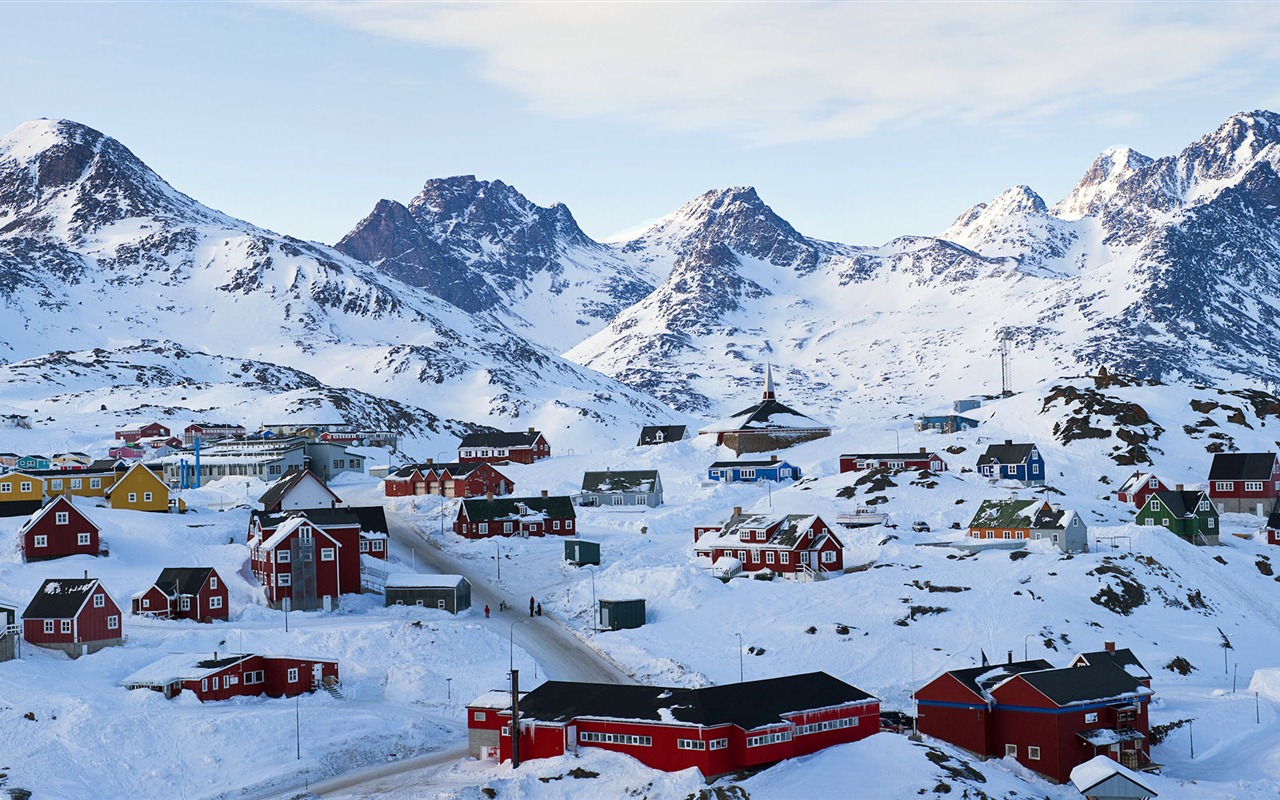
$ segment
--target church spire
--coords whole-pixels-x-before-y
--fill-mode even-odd
[[[776,399],[771,369],[771,364],[767,361],[766,370],[765,385],[763,395],[763,400],[767,401]]]

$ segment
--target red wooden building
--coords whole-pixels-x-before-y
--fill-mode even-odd
[[[1104,660],[1116,664],[1138,680],[1145,688],[1151,688],[1151,675],[1130,649],[1126,648],[1117,649],[1114,641],[1105,641],[1103,650],[1078,654],[1068,666],[1073,667],[1087,666]]]
[[[171,437],[171,432],[169,428],[157,422],[153,422],[149,424],[137,427],[124,429],[115,431],[115,437],[127,443],[133,443],[145,438],[164,437]]]
[[[264,540],[270,537],[279,526],[295,516],[302,515],[315,524],[327,530],[331,528],[346,529],[355,526],[359,532],[359,554],[385,560],[388,556],[388,528],[384,506],[346,506],[335,508],[322,508],[295,510],[286,512],[272,513],[256,510],[251,511],[247,540],[251,541],[256,537]]]
[[[1120,502],[1130,504],[1138,508],[1142,508],[1151,493],[1170,491],[1154,473],[1135,471],[1120,487],[1117,491],[1117,498]]]
[[[937,454],[929,451],[921,447],[917,453],[886,453],[844,454],[839,457],[839,469],[841,473],[874,469],[894,469],[925,470],[939,472],[948,470],[946,462]]]
[[[132,599],[132,613],[166,619],[186,619],[202,622],[228,619],[228,589],[213,567],[187,567],[182,568],[164,568],[154,584],[147,589],[134,595]]]
[[[215,701],[244,696],[290,697],[319,689],[335,689],[339,683],[338,661],[329,659],[245,654],[229,654],[220,658],[216,652],[209,658],[194,654],[171,654],[139,670],[120,682],[128,689],[151,689],[171,698],[185,690],[191,692],[201,701]]]
[[[721,525],[696,526],[694,530],[695,556],[710,559],[713,564],[723,558],[736,559],[744,572],[770,571],[790,577],[801,575],[820,577],[843,572],[843,544],[827,524],[817,515],[743,514],[740,507],[735,507],[729,520]]]
[[[1112,659],[1096,657],[1081,666],[1056,669],[1042,660],[968,668],[944,673],[917,691],[919,731],[984,756],[1013,758],[1026,767],[1060,783],[1066,781],[1074,767],[1099,755],[1107,755],[1133,770],[1150,765],[1149,721],[1147,709],[1153,691]]]
[[[46,648],[60,650],[74,657],[92,653],[105,647],[123,644],[120,609],[99,581],[86,576],[82,579],[46,579],[23,613],[23,638],[29,643]]]
[[[384,482],[384,493],[390,497],[421,495],[442,495],[448,498],[466,498],[510,494],[514,487],[513,482],[487,462],[451,463],[434,463],[429,461],[424,464],[405,465],[389,475]]]
[[[566,496],[551,497],[544,491],[541,497],[466,499],[462,501],[454,526],[454,532],[467,538],[484,538],[492,536],[533,536],[556,535],[573,536],[576,532],[576,512],[570,498]]]
[[[1220,453],[1214,455],[1209,475],[1209,497],[1220,513],[1226,512],[1249,513],[1265,517],[1275,508],[1280,497],[1280,457],[1275,453]]]
[[[246,433],[246,429],[240,425],[229,423],[212,423],[204,422],[191,424],[184,429],[182,443],[188,446],[194,444],[195,439],[199,438],[204,445],[221,439],[232,438],[242,438]]]
[[[359,524],[331,524],[322,526],[310,520],[306,512],[297,512],[273,529],[261,529],[250,539],[251,569],[264,588],[268,604],[277,609],[306,610],[321,608],[328,610],[338,607],[340,594],[361,592],[360,537]]]
[[[1280,506],[1277,510],[1273,510],[1264,524],[1261,531],[1269,544],[1276,545],[1280,545]]]
[[[22,553],[28,562],[81,554],[97,556],[101,550],[100,528],[78,509],[67,496],[59,495],[52,501],[32,514],[20,530]]]
[[[533,428],[523,432],[472,433],[464,437],[459,446],[459,462],[465,463],[478,462],[500,463],[509,462],[528,464],[551,456],[551,450],[546,440],[540,432]]]
[[[693,767],[708,776],[774,763],[871,736],[879,730],[879,699],[823,672],[812,673],[695,689],[550,681],[524,695],[519,704],[520,759],[548,758],[576,752],[579,747],[597,747],[630,755],[651,768],[672,772]],[[498,712],[503,722],[499,737],[500,761],[512,757],[511,709]],[[469,725],[476,724],[474,713],[469,715]]]

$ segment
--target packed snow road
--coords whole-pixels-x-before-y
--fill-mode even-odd
[[[491,617],[483,622],[504,636],[511,638],[514,644],[529,653],[549,678],[557,680],[614,683],[630,683],[632,679],[623,669],[584,643],[549,616],[529,617],[527,599],[503,596],[490,585],[489,576],[481,575],[473,564],[444,552],[421,536],[414,527],[393,512],[387,514],[390,537],[405,548],[412,550],[418,560],[438,573],[463,575],[472,585],[472,607],[482,609],[487,605],[491,610]],[[511,605],[504,611],[497,611],[504,600]],[[531,675],[525,675],[526,685],[532,686]]]

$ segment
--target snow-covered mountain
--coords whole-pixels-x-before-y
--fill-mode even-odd
[[[1052,207],[1023,185],[966,211],[939,237],[902,237],[879,247],[852,247],[803,237],[747,188],[708,192],[619,249],[656,272],[671,264],[659,288],[566,355],[689,411],[714,415],[740,404],[770,359],[780,373],[780,391],[839,424],[858,414],[856,400],[906,404],[903,412],[954,396],[999,389],[998,339],[1011,340],[1014,387],[1104,364],[1143,377],[1213,381],[1233,376],[1269,385],[1280,372],[1280,177],[1280,115],[1262,111],[1236,115],[1176,156],[1154,160],[1129,150],[1106,150],[1067,197]]]
[[[432,411],[414,416],[514,425],[574,426],[588,441],[590,428],[671,414],[650,398],[561,358],[491,319],[480,318],[327,247],[267,231],[208,208],[172,188],[119,142],[76,122],[42,120],[25,123],[0,140],[0,298],[8,307],[8,324],[0,338],[0,360],[22,361],[101,348],[115,351],[152,340],[168,351],[168,378],[176,383],[206,381],[202,373],[185,374],[194,354],[281,367],[331,389],[362,391],[365,403],[385,398]],[[275,371],[249,369],[271,392]]]
[[[539,207],[502,181],[478,181],[473,175],[430,180],[408,205],[382,199],[370,214],[335,245],[336,249],[408,284],[420,287],[468,312],[488,312],[532,340],[560,352],[599,329],[622,310],[649,294],[657,281],[652,274],[622,258],[612,249],[585,236],[564,204]]]

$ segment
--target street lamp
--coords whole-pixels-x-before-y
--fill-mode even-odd
[[[1032,636],[1034,636],[1038,634],[1032,633],[1024,636],[1024,661],[1028,661],[1028,639]]]
[[[447,699],[451,701],[451,685],[452,677],[446,677],[447,691]]]
[[[740,683],[744,681],[743,654],[742,656],[743,648],[742,633],[734,633],[738,637],[739,647],[740,677]]]
[[[884,429],[887,431],[892,430],[895,435],[895,439],[896,453],[901,453],[900,441],[898,429],[894,429]]]
[[[494,543],[497,550],[496,560],[497,566],[497,582],[501,582],[501,552],[500,543],[495,539]]]
[[[596,594],[594,574],[594,570],[589,566],[585,566],[582,568],[587,570],[591,576],[592,598],[592,604],[591,606],[593,618],[593,629],[595,625],[596,616],[598,613],[598,606],[596,598]]]

